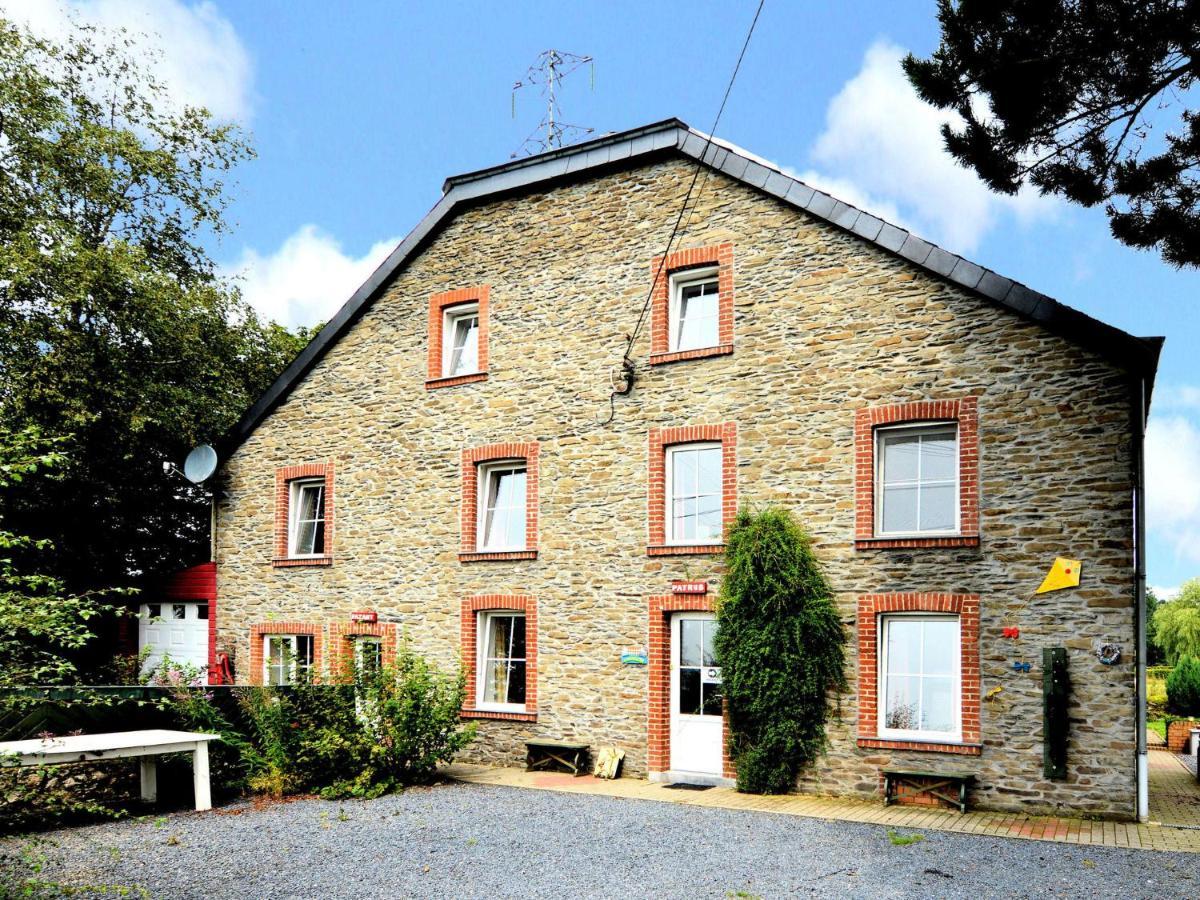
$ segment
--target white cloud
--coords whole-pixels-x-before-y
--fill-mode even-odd
[[[1055,214],[1056,202],[1025,189],[1013,198],[992,193],[973,173],[960,166],[945,152],[939,126],[948,121],[961,121],[956,114],[941,111],[920,101],[899,65],[905,50],[889,42],[880,41],[869,47],[860,70],[828,104],[825,128],[810,151],[816,169],[801,176],[804,180],[830,185],[829,192],[849,203],[848,190],[860,199],[865,207],[882,214],[889,208],[925,236],[957,252],[972,252],[989,230],[1008,217],[1022,224]]]
[[[1200,428],[1183,416],[1152,417],[1145,437],[1147,528],[1175,549],[1176,558],[1192,562],[1200,562]]]
[[[1154,396],[1154,404],[1159,409],[1191,409],[1200,410],[1200,386],[1184,384],[1164,383],[1156,386]]]
[[[247,123],[252,115],[253,66],[249,54],[229,20],[208,0],[190,3],[181,0],[0,0],[0,11],[13,20],[24,23],[37,35],[60,42],[72,31],[72,20],[114,31],[124,27],[135,39],[162,52],[152,65],[152,73],[167,87],[169,95],[180,105],[206,106],[218,120]]]
[[[287,325],[311,325],[328,320],[399,243],[398,237],[376,242],[361,256],[355,257],[344,252],[339,242],[313,225],[303,226],[285,240],[275,252],[265,255],[252,248],[246,248],[238,261],[223,267],[223,274],[236,279],[246,300],[265,318]]]
[[[1168,602],[1175,599],[1179,595],[1181,588],[1180,584],[1173,587],[1151,586],[1148,588],[1156,597],[1160,601]]]

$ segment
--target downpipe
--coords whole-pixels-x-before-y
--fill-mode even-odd
[[[1135,698],[1137,730],[1136,740],[1137,816],[1139,821],[1147,821],[1149,817],[1149,772],[1147,739],[1146,606],[1146,574],[1145,467],[1144,443],[1147,420],[1145,378],[1139,378],[1137,385],[1134,459],[1135,463],[1134,507],[1135,525],[1135,572],[1136,694]]]

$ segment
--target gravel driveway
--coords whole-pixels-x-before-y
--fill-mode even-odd
[[[99,889],[141,886],[154,898],[408,897],[433,898],[503,897],[708,898],[805,895],[839,897],[1060,897],[1176,898],[1200,896],[1200,856],[1055,844],[928,832],[921,841],[895,846],[883,827],[777,815],[479,785],[449,784],[366,802],[297,801],[254,808],[245,804],[209,813],[186,813],[64,830],[46,835],[44,880]],[[13,851],[12,841],[0,844],[0,852]]]

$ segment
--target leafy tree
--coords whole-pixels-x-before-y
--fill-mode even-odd
[[[22,533],[51,541],[48,564],[71,590],[125,583],[140,573],[163,572],[204,558],[208,518],[206,496],[163,468],[164,461],[180,461],[191,446],[222,434],[304,344],[308,336],[260,322],[235,290],[221,281],[203,243],[227,230],[225,182],[232,168],[253,154],[235,126],[214,123],[204,108],[172,109],[165,89],[136,59],[146,53],[121,32],[115,40],[83,26],[62,46],[42,40],[0,18],[0,420],[62,439],[60,477],[17,484],[5,501],[5,516]]]
[[[1156,642],[1162,647],[1168,663],[1173,664],[1185,656],[1200,657],[1200,578],[1193,578],[1183,584],[1177,597],[1173,600],[1161,603],[1154,616],[1154,629]]]
[[[845,687],[844,658],[845,636],[831,592],[811,548],[809,538],[787,510],[772,508],[755,515],[742,510],[729,531],[726,553],[727,573],[723,581],[718,609],[719,628],[715,648],[722,673],[730,733],[730,750],[736,765],[738,790],[753,793],[786,793],[794,787],[798,773],[824,749],[830,691]]]
[[[20,550],[31,556],[48,548],[48,544],[8,531],[0,519],[0,605],[0,686],[57,683],[72,681],[76,674],[74,655],[93,639],[91,624],[112,609],[93,594],[75,595],[67,593],[61,580],[38,571],[19,568],[11,554]],[[53,448],[55,443],[42,438],[31,427],[16,433],[0,424],[0,492],[29,480],[45,477],[45,472],[63,464],[63,455]]]
[[[1200,43],[1200,14],[1189,0],[938,0],[941,44],[928,60],[908,55],[903,68],[922,99],[938,107],[956,111],[965,124],[942,126],[947,150],[995,191],[1012,194],[1024,183],[1089,207],[1105,204],[1113,236],[1136,248],[1157,248],[1167,262],[1179,266],[1200,265],[1200,116],[1189,93],[1197,76],[1196,50]],[[1152,130],[1165,119],[1172,126],[1156,137]]]
[[[1155,622],[1155,614],[1163,603],[1149,586],[1146,590],[1146,665],[1151,666],[1163,665],[1166,661],[1166,654],[1158,640]]]
[[[1166,684],[1168,710],[1172,713],[1184,716],[1200,716],[1200,659],[1190,655],[1184,655],[1179,661],[1168,676]]]

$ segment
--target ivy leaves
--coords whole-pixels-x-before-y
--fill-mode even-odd
[[[772,508],[756,514],[740,511],[726,539],[727,573],[723,582],[718,610],[719,629],[715,648],[722,670],[730,733],[730,749],[736,765],[739,790],[752,793],[786,793],[794,787],[797,775],[823,751],[830,693],[845,687],[844,658],[845,634],[830,592],[806,534],[787,510]]]

